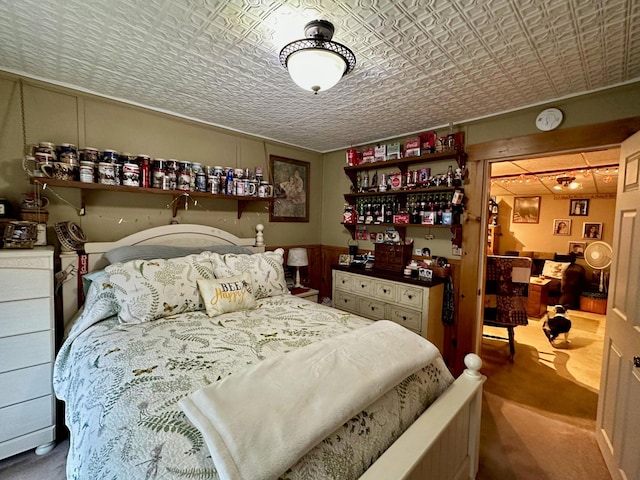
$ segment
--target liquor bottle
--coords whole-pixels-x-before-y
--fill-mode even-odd
[[[438,225],[442,225],[442,221],[443,205],[444,203],[442,199],[442,196],[438,194],[436,200],[437,207],[436,212],[436,222],[434,222]]]
[[[362,189],[363,191],[367,191],[369,187],[369,177],[368,172],[364,172],[363,176],[362,177]]]
[[[449,165],[448,168],[446,175],[446,184],[449,188],[450,187],[454,186],[454,173],[451,165]]]
[[[419,210],[420,222],[418,223],[423,224],[424,222],[424,218],[426,214],[426,203],[425,198],[426,197],[422,196],[420,202],[420,206]]]

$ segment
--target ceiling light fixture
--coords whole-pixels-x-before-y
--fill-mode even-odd
[[[564,188],[575,189],[579,188],[582,184],[575,182],[576,178],[571,176],[564,175],[556,178],[557,184],[553,186],[553,189],[558,190],[563,190]]]
[[[279,57],[281,64],[288,70],[291,77],[296,84],[306,90],[312,91],[316,94],[321,90],[327,90],[337,84],[342,77],[352,71],[356,64],[355,54],[347,47],[331,40],[334,32],[333,24],[324,20],[315,20],[306,24],[304,32],[307,38],[288,43],[281,51]]]

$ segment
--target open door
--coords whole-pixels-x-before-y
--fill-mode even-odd
[[[613,480],[640,478],[640,409],[637,404],[640,397],[640,299],[638,294],[640,283],[640,131],[621,143],[620,175],[617,194],[613,243],[613,257],[604,345],[602,372],[596,424],[596,438]]]

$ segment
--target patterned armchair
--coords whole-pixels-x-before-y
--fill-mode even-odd
[[[510,360],[512,361],[515,354],[514,328],[519,325],[528,325],[526,307],[527,307],[529,279],[531,274],[532,260],[526,257],[490,256],[487,259],[485,283],[484,310],[484,325],[495,327],[503,327],[507,329],[510,352]],[[504,338],[491,335],[483,335],[492,338]]]

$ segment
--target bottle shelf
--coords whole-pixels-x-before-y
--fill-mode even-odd
[[[451,187],[445,186],[443,187],[432,187],[409,189],[405,189],[381,191],[357,192],[345,193],[344,196],[345,200],[367,197],[392,196],[400,196],[421,195],[433,193],[452,192],[459,190],[463,190],[463,187]]]
[[[365,163],[351,166],[345,166],[344,171],[348,176],[352,172],[367,170],[389,168],[395,167],[405,171],[408,166],[413,164],[435,162],[450,159],[455,160],[460,169],[466,162],[466,153],[456,150],[447,150],[447,151],[432,153],[419,156],[415,156],[405,157],[400,159],[374,162]]]
[[[167,190],[156,188],[148,188],[131,186],[115,185],[105,185],[105,184],[63,180],[45,177],[30,177],[30,183],[56,187],[73,188],[81,190],[81,209],[85,212],[85,197],[84,193],[88,191],[105,191],[129,193],[160,195],[171,195],[173,198],[172,202],[173,216],[177,216],[177,211],[181,205],[180,199],[184,198],[184,202],[188,201],[188,197],[197,198],[203,198],[217,200],[228,200],[237,201],[237,218],[240,219],[243,212],[250,203],[261,202],[272,202],[272,197],[268,198],[219,194],[213,194],[206,192],[197,191]]]

